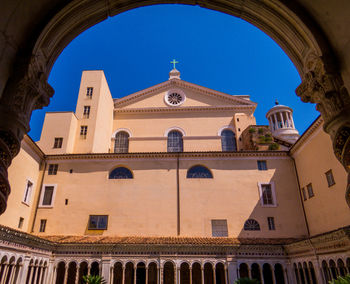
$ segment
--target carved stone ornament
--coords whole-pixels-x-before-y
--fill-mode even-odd
[[[9,80],[7,84],[0,100],[0,155],[1,159],[0,164],[0,215],[4,212],[6,208],[7,199],[10,192],[10,188],[7,176],[7,169],[10,165],[12,160],[18,153],[20,148],[20,144],[24,134],[30,130],[29,125],[30,118],[33,110],[41,108],[48,105],[50,100],[54,93],[53,89],[47,82],[47,76],[45,70],[45,61],[43,55],[33,55],[27,60],[23,60],[17,63],[14,74]]]

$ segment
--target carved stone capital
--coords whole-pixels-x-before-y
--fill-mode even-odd
[[[14,74],[9,80],[0,99],[0,190],[0,215],[4,212],[6,208],[7,199],[10,192],[10,188],[7,176],[7,169],[10,165],[12,160],[18,153],[20,148],[20,144],[24,134],[29,131],[29,122],[33,110],[47,106],[54,92],[53,88],[47,83],[47,78],[44,66],[45,59],[40,55],[33,55],[27,60],[23,59],[17,62]]]

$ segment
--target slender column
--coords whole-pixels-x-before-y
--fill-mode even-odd
[[[313,283],[312,277],[309,265],[307,263],[307,270],[310,281],[310,283]]]
[[[1,284],[5,284],[6,281],[9,268],[9,264],[5,263],[4,266],[5,266],[4,269],[3,276],[1,280]]]
[[[77,264],[76,267],[75,283],[76,284],[78,284],[79,279],[80,265],[81,264]]]
[[[287,269],[283,269],[283,268],[282,266],[283,271],[284,283],[287,283],[288,284],[289,282],[288,276]]]
[[[43,275],[43,266],[39,266],[38,274],[39,272],[40,274],[38,276],[39,282],[37,283],[41,284]]]
[[[283,112],[279,112],[279,114],[281,121],[282,129],[284,126],[284,121],[282,113]]]
[[[114,266],[111,266],[110,269],[110,284],[113,284],[114,280]]]
[[[69,265],[67,265],[69,264],[65,265],[65,269],[64,280],[64,284],[68,283],[67,282],[68,276],[68,269]]]
[[[163,269],[161,266],[160,271],[160,282],[158,283],[163,284],[164,280],[163,277]]]
[[[57,273],[58,271],[56,266],[54,266],[53,273],[52,284],[55,284],[56,283]]]
[[[21,271],[21,266],[22,265],[18,264],[14,266],[14,273],[12,279],[11,278],[9,283],[12,284],[16,284],[16,282],[21,283],[17,281],[19,280],[18,279]]]
[[[291,115],[291,119],[292,127],[295,128],[294,122],[292,114]]]
[[[33,275],[34,279],[33,283],[36,284],[39,272],[39,266],[34,266],[35,269],[32,270],[36,271],[34,273],[34,277]]]
[[[201,267],[201,283],[204,284],[204,269],[205,268]]]
[[[175,265],[174,270],[174,283],[177,284],[178,284],[178,272],[177,265]]]
[[[99,276],[103,275],[102,274],[102,262],[100,262],[99,265]]]
[[[148,284],[148,269],[149,271],[148,265],[145,269],[146,271],[145,284]]]
[[[12,284],[13,284],[14,279],[16,272],[17,267],[14,263],[12,266],[11,273],[9,278],[9,282],[7,283]]]
[[[224,284],[228,284],[228,276],[227,278],[228,274],[228,270],[226,265],[224,266],[224,270],[225,276],[224,274],[225,280]]]
[[[192,284],[192,269],[191,265],[189,269],[190,271],[190,284]]]
[[[259,266],[259,272],[262,284],[266,284],[265,283],[262,271],[262,267],[259,263],[258,268]]]
[[[275,121],[275,128],[278,129],[279,127],[277,118],[276,114],[277,113],[273,114]]]
[[[30,258],[26,257],[25,256],[23,263],[23,265],[21,265],[21,270],[20,268],[18,279],[18,283],[26,283],[26,279],[28,271],[29,264],[30,262]]]
[[[122,269],[122,284],[125,284],[125,267],[123,264]]]
[[[137,264],[134,268],[134,277],[133,281],[134,279],[133,283],[136,284],[136,279],[137,273],[136,275],[137,269]]]
[[[91,275],[91,264],[88,264],[88,276]]]
[[[318,284],[326,283],[326,281],[323,274],[322,270],[317,259],[315,259],[317,260],[313,262],[315,274],[316,280]]]
[[[48,269],[47,266],[43,266],[42,270],[43,269],[42,275],[43,275],[41,283],[38,284],[46,284],[47,273]]]
[[[32,283],[32,280],[34,272],[34,267],[32,264],[30,267],[30,274],[28,283],[30,283],[28,284]]]
[[[272,266],[272,276],[273,284],[276,284],[275,273],[275,268],[276,267]]]
[[[216,284],[216,269],[214,264],[213,269],[213,284]]]
[[[248,278],[251,279],[252,279],[251,273],[251,269],[250,265],[247,264],[248,268]]]

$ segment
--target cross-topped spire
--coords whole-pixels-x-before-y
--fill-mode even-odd
[[[179,63],[179,62],[174,59],[169,63],[172,63],[173,65],[173,69],[176,69],[176,64]]]

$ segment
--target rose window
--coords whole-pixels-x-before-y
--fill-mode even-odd
[[[176,93],[172,93],[168,95],[168,102],[172,105],[177,105],[181,103],[182,101],[182,96],[180,94]]]

